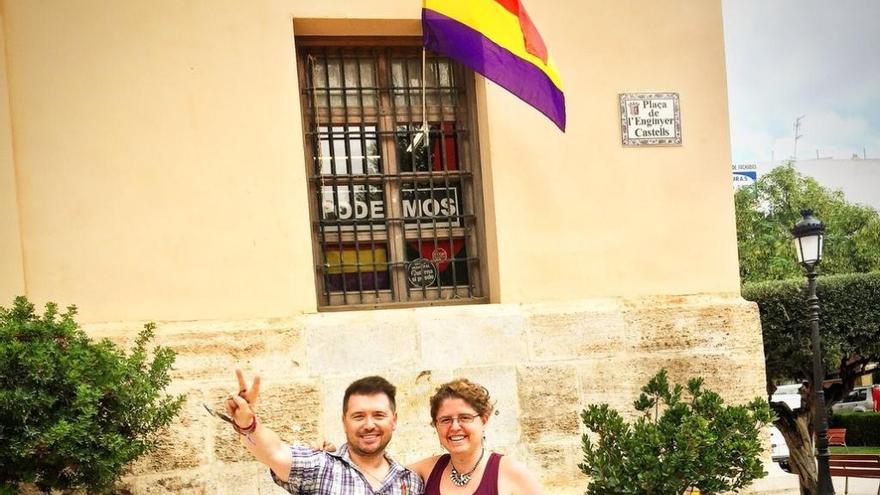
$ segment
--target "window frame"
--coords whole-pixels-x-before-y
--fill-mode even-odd
[[[308,205],[317,309],[322,312],[489,303],[490,299],[482,173],[479,141],[475,74],[464,66],[458,69],[463,76],[464,101],[454,108],[455,122],[464,124],[468,137],[457,149],[460,161],[467,163],[469,180],[460,180],[462,201],[471,203],[472,226],[464,225],[458,229],[466,242],[469,292],[473,290],[473,296],[459,296],[462,285],[425,288],[410,288],[405,275],[407,240],[421,234],[422,226],[415,234],[400,221],[398,226],[387,217],[402,218],[401,191],[408,182],[412,184],[426,180],[415,171],[401,173],[398,166],[395,137],[383,137],[381,133],[394,130],[404,122],[395,118],[400,111],[392,104],[383,104],[382,89],[386,92],[385,99],[394,98],[381,81],[380,73],[389,69],[381,64],[390,64],[391,58],[384,55],[377,56],[376,86],[380,89],[375,96],[378,114],[375,122],[370,122],[362,115],[359,123],[348,120],[347,104],[343,110],[344,122],[315,122],[318,127],[327,127],[374,124],[381,157],[382,170],[377,181],[382,187],[386,212],[385,235],[387,267],[390,288],[333,292],[325,289],[325,273],[331,264],[324,262],[328,243],[323,241],[319,218],[318,191],[322,186],[315,178],[315,151],[310,133],[313,129],[307,80],[309,76],[305,53],[308,49],[323,48],[387,50],[421,48],[421,38],[410,36],[379,37],[375,36],[344,37],[340,36],[295,36],[295,44],[297,75],[297,89],[300,101],[304,158],[308,192]],[[452,227],[442,228],[435,225],[430,236],[420,237],[425,241],[454,239]],[[375,252],[376,231],[371,228],[368,243],[373,243]],[[349,187],[373,182],[361,179],[356,183],[349,181]],[[344,233],[340,231],[338,245],[342,251]],[[459,106],[463,108],[464,118],[459,117]],[[333,109],[328,106],[328,115],[332,115]],[[341,98],[348,98],[343,90]]]

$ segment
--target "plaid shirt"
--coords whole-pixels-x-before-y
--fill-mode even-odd
[[[379,489],[374,491],[365,475],[361,473],[352,461],[346,443],[336,452],[325,452],[302,446],[291,446],[292,464],[287,483],[272,475],[274,482],[292,494],[304,495],[422,495],[424,491],[424,484],[418,475],[396,462],[386,452],[385,457],[390,464],[390,469]]]

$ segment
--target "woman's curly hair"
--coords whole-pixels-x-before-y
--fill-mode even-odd
[[[486,418],[493,412],[493,405],[488,390],[484,387],[465,378],[458,378],[439,386],[434,394],[430,399],[430,411],[432,424],[436,421],[438,411],[443,401],[447,399],[454,398],[462,399],[474,409],[480,417]]]

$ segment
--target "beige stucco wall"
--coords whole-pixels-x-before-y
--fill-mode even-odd
[[[280,0],[201,2],[191,1],[5,0],[9,84],[27,293],[33,299],[79,304],[83,321],[213,319],[288,316],[315,311],[315,301],[300,115],[292,38],[294,18],[417,19],[420,5],[415,1],[351,2]],[[492,300],[511,303],[596,297],[736,291],[738,282],[729,171],[728,131],[720,7],[719,1],[617,2],[568,0],[528,5],[564,78],[568,104],[569,132],[560,134],[546,119],[493,84],[478,79]],[[638,149],[620,147],[617,101],[619,91],[679,91],[684,143],[681,147]],[[16,229],[3,223],[4,236]]]
[[[487,88],[488,128],[498,242],[501,301],[529,301],[560,298],[566,291],[577,297],[644,294],[673,294],[739,290],[732,194],[729,187],[729,133],[720,2],[609,1],[529,2],[529,10],[544,35],[565,81],[569,127],[563,136],[512,96],[492,86]],[[672,91],[680,93],[683,145],[679,147],[639,149],[621,147],[616,94],[639,91]]]
[[[0,305],[7,306],[16,295],[23,295],[25,291],[18,205],[15,164],[13,157],[12,122],[10,114],[5,42],[4,13],[0,8]]]
[[[6,2],[12,101],[15,128],[28,293],[34,299],[78,303],[84,320],[147,318],[188,319],[292,314],[314,306],[309,245],[297,241],[309,236],[295,75],[291,61],[290,14],[267,2],[11,2]]]

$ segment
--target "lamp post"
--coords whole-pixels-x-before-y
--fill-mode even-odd
[[[818,471],[818,495],[834,495],[834,490],[830,474],[827,432],[828,426],[823,387],[824,375],[819,328],[819,302],[816,292],[817,266],[821,262],[824,239],[824,224],[814,217],[811,210],[801,210],[802,219],[797,222],[792,231],[799,263],[805,268],[808,284],[809,296],[807,301],[809,306],[812,335],[814,410],[814,430],[816,435]]]

